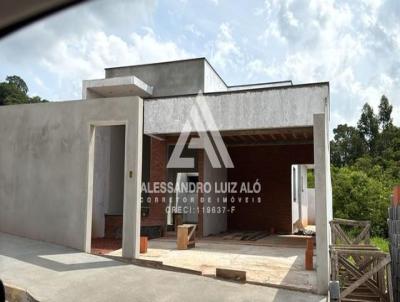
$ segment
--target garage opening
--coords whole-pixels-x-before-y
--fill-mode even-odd
[[[124,189],[125,144],[125,125],[119,125],[117,126],[96,126],[94,132],[93,182],[92,221],[92,229],[91,252],[95,254],[107,254],[122,247],[123,213]]]
[[[217,268],[225,268],[242,271],[246,271],[247,280],[260,283],[291,287],[309,291],[315,290],[316,280],[315,267],[306,269],[305,260],[305,252],[309,242],[313,243],[313,236],[296,234],[299,228],[292,227],[300,222],[305,226],[310,215],[302,209],[298,211],[298,204],[303,205],[304,198],[300,200],[301,191],[312,187],[311,180],[309,185],[308,178],[312,178],[312,172],[314,157],[313,128],[296,128],[253,131],[241,131],[237,133],[221,133],[233,163],[234,168],[216,167],[211,164],[206,151],[202,149],[196,150],[185,148],[182,157],[193,158],[196,165],[195,169],[176,169],[166,168],[173,144],[174,138],[168,137],[154,142],[154,163],[152,173],[158,173],[154,179],[164,179],[174,184],[198,183],[204,190],[196,192],[198,215],[189,215],[179,209],[174,212],[169,210],[181,201],[181,197],[190,197],[190,193],[178,190],[172,194],[166,194],[166,204],[158,203],[152,209],[154,214],[158,208],[160,213],[167,209],[165,216],[166,230],[162,237],[150,240],[147,252],[140,255],[140,260],[158,261],[169,267],[194,270],[204,275],[214,275]],[[197,227],[194,248],[182,249],[178,247],[178,237],[175,231],[177,225],[182,223],[193,224]],[[254,192],[254,183],[259,183],[261,189]],[[294,217],[292,211],[294,202],[297,210]],[[248,189],[244,192],[240,192],[243,185]],[[298,177],[303,177],[300,184]],[[208,183],[209,190],[205,189]]]
[[[232,194],[228,195],[228,200],[234,200],[235,211],[228,213],[228,231],[257,231],[272,234],[291,234],[293,231],[292,210],[293,203],[297,208],[298,203],[298,199],[291,198],[297,196],[299,187],[296,172],[293,177],[294,164],[309,163],[313,161],[313,146],[310,144],[302,144],[298,145],[292,144],[280,145],[248,146],[233,147],[229,148],[229,152],[235,165],[233,169],[228,169],[228,182],[247,183],[252,184],[259,181],[262,190],[257,194],[260,199],[253,201],[253,194]],[[296,193],[292,196],[293,186]],[[247,197],[250,201],[246,202]],[[241,201],[237,200],[241,197]]]

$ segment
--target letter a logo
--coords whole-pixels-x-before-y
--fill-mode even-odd
[[[234,166],[218,129],[205,99],[200,94],[195,100],[192,106],[189,116],[184,125],[174,149],[167,165],[167,168],[195,168],[195,163],[193,158],[185,158],[181,156],[185,146],[187,144],[189,149],[204,149],[210,161],[213,168],[222,168],[221,160],[225,168],[233,168]],[[188,144],[187,142],[192,132],[197,132],[200,137],[192,137]],[[220,157],[219,160],[216,150],[217,150]],[[214,142],[215,150],[212,142]]]

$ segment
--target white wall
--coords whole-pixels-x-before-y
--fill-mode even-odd
[[[211,234],[217,234],[226,231],[227,227],[227,213],[220,212],[220,214],[214,213],[207,213],[207,207],[216,209],[220,208],[227,207],[227,204],[222,202],[222,198],[227,196],[226,194],[220,193],[215,192],[214,187],[215,189],[214,183],[227,182],[227,173],[226,168],[213,168],[206,154],[205,153],[204,160],[204,181],[211,183],[212,189],[210,193],[204,193],[205,200],[204,205],[205,211],[203,215],[203,236],[207,236]],[[206,202],[210,198],[211,203]],[[218,203],[218,197],[220,201]]]
[[[206,92],[227,91],[227,87],[224,82],[218,75],[207,61],[204,61],[204,92]]]
[[[308,203],[308,224],[315,225],[315,189],[313,188],[309,188],[307,189]]]
[[[300,191],[299,186],[300,188],[299,173],[299,165],[292,165],[291,168],[291,203],[292,225],[292,232],[296,232],[298,230],[300,215],[301,215],[300,210]]]
[[[181,190],[176,193],[177,199],[176,203],[178,207],[182,207],[182,212],[180,212],[180,208],[177,212],[183,214],[183,223],[198,223],[198,214],[197,210],[198,202],[197,204],[198,199],[198,195],[196,190],[190,191],[192,190]],[[185,173],[179,172],[181,173],[177,173],[177,181],[180,185],[189,183],[189,175],[194,176],[198,178],[198,173]],[[186,201],[185,203],[184,198]]]
[[[307,180],[307,167],[304,165],[300,165],[300,183],[299,190],[300,188],[301,208],[301,218],[303,226],[307,226],[308,224],[308,201]]]

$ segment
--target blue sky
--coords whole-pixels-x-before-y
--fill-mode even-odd
[[[394,117],[396,125],[400,123],[400,0],[362,0],[344,1],[322,0],[281,0],[259,1],[205,0],[200,1],[180,0],[107,1],[97,0],[68,10],[39,22],[0,41],[0,80],[13,73],[27,80],[31,95],[38,95],[53,101],[79,99],[81,94],[81,83],[83,79],[102,78],[106,67],[206,56],[228,84],[238,84],[284,80],[291,79],[295,83],[330,81],[331,93],[331,128],[340,123],[356,124],[362,105],[367,101],[376,108],[382,94],[386,94],[394,105]]]

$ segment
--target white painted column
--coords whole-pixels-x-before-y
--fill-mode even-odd
[[[314,149],[315,181],[315,202],[316,220],[316,252],[317,256],[316,260],[317,280],[317,289],[319,294],[326,294],[328,290],[328,285],[330,277],[329,255],[330,233],[329,221],[332,219],[332,198],[331,187],[330,164],[329,144],[328,131],[328,125],[325,114],[314,114],[313,119],[314,129]]]
[[[128,258],[136,258],[139,256],[140,240],[140,229],[141,217],[140,213],[141,209],[141,188],[142,154],[143,122],[143,101],[140,97],[132,101],[137,101],[136,111],[132,112],[132,118],[127,123],[125,135],[126,139],[125,144],[125,166],[124,189],[123,224],[122,256]]]

